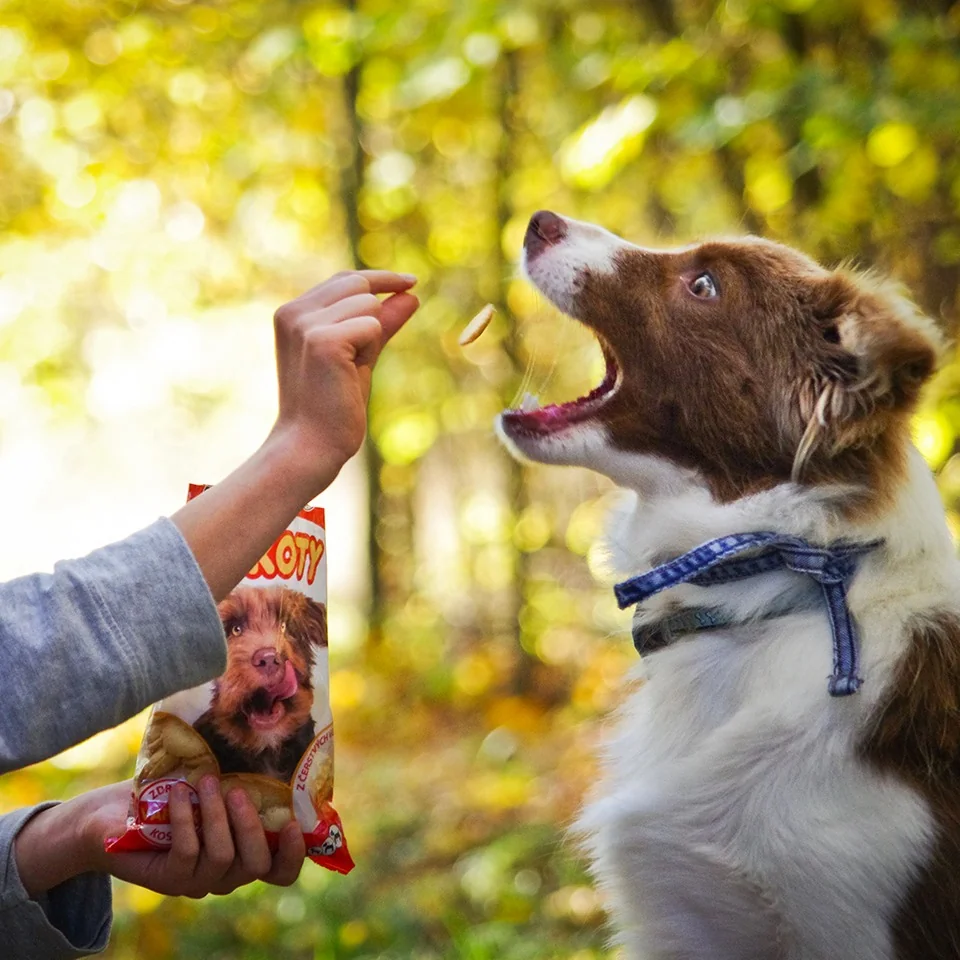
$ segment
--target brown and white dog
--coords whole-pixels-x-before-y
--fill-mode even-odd
[[[222,773],[257,773],[287,782],[293,775],[298,762],[314,738],[312,669],[314,664],[314,648],[327,646],[326,608],[298,592],[281,588],[266,589],[239,587],[220,603],[219,610],[227,641],[227,669],[215,682],[210,708],[193,725],[204,736],[216,756]]]
[[[909,419],[921,386],[933,371],[941,344],[934,325],[892,286],[849,271],[827,271],[796,251],[755,238],[720,240],[668,251],[636,247],[595,226],[541,211],[532,218],[524,244],[526,274],[554,304],[595,331],[607,361],[606,378],[590,395],[574,403],[502,413],[498,431],[516,455],[540,462],[592,467],[631,492],[613,528],[611,551],[624,574],[637,575],[716,537],[769,530],[817,544],[883,542],[860,560],[848,592],[848,607],[859,630],[861,688],[850,696],[829,696],[833,638],[825,605],[791,607],[791,597],[809,589],[809,578],[784,569],[713,586],[679,585],[639,605],[635,624],[657,623],[688,606],[719,608],[731,625],[689,633],[644,658],[606,748],[603,777],[579,822],[627,957],[655,960],[941,960],[960,957],[960,570],[931,473],[910,442]]]

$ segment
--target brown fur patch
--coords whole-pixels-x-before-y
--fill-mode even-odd
[[[616,446],[626,450],[655,453],[702,473],[716,498],[726,502],[792,479],[807,484],[849,484],[863,491],[854,508],[884,504],[904,473],[909,416],[922,383],[934,370],[939,342],[933,325],[893,288],[861,275],[827,272],[797,252],[767,241],[712,241],[682,252],[660,252],[626,248],[618,254],[613,274],[583,273],[575,299],[575,314],[591,326],[611,349],[624,375],[621,388],[598,413]],[[719,288],[715,300],[693,297],[688,282],[708,270]]]
[[[297,592],[280,588],[263,589],[242,587],[232,592],[218,607],[227,639],[227,669],[215,683],[210,707],[194,725],[210,742],[224,770],[266,773],[284,779],[290,756],[301,753],[295,747],[312,726],[311,713],[313,701],[312,671],[314,662],[314,647],[327,645],[325,608]],[[252,713],[267,714],[277,700],[275,690],[282,685],[289,664],[296,679],[296,693],[282,699],[282,717],[272,728],[266,729],[250,722]]]
[[[897,776],[922,794],[929,803],[939,828],[931,859],[906,895],[892,926],[897,960],[955,960],[960,954],[960,741],[960,615],[941,612],[918,621],[913,629],[910,648],[900,667],[893,687],[861,749],[864,757],[875,769]]]

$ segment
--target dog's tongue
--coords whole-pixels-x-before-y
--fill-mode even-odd
[[[298,683],[294,669],[291,662],[286,661],[283,677],[279,680],[277,684],[269,689],[269,695],[273,697],[275,701],[279,700],[283,700],[293,696],[298,691]]]

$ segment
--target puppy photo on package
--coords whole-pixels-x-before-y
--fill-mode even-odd
[[[227,644],[227,665],[223,674],[212,682],[165,698],[153,708],[138,757],[133,797],[125,834],[106,843],[109,851],[156,849],[171,846],[167,798],[174,784],[184,779],[194,789],[204,775],[218,775],[223,794],[240,786],[257,809],[271,845],[291,818],[299,821],[311,860],[337,872],[348,873],[354,865],[346,846],[340,819],[333,807],[333,726],[330,706],[326,605],[326,546],[323,508],[307,507],[235,589],[218,606]],[[203,493],[205,487],[191,484],[188,500]]]

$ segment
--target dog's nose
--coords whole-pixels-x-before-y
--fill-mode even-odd
[[[254,653],[251,659],[253,666],[264,675],[265,679],[269,682],[276,676],[282,673],[284,668],[283,663],[277,651],[273,648],[261,648]]]
[[[524,246],[528,260],[538,255],[549,246],[556,244],[563,240],[567,233],[567,225],[564,219],[550,211],[542,210],[535,213],[531,218],[524,239]]]

